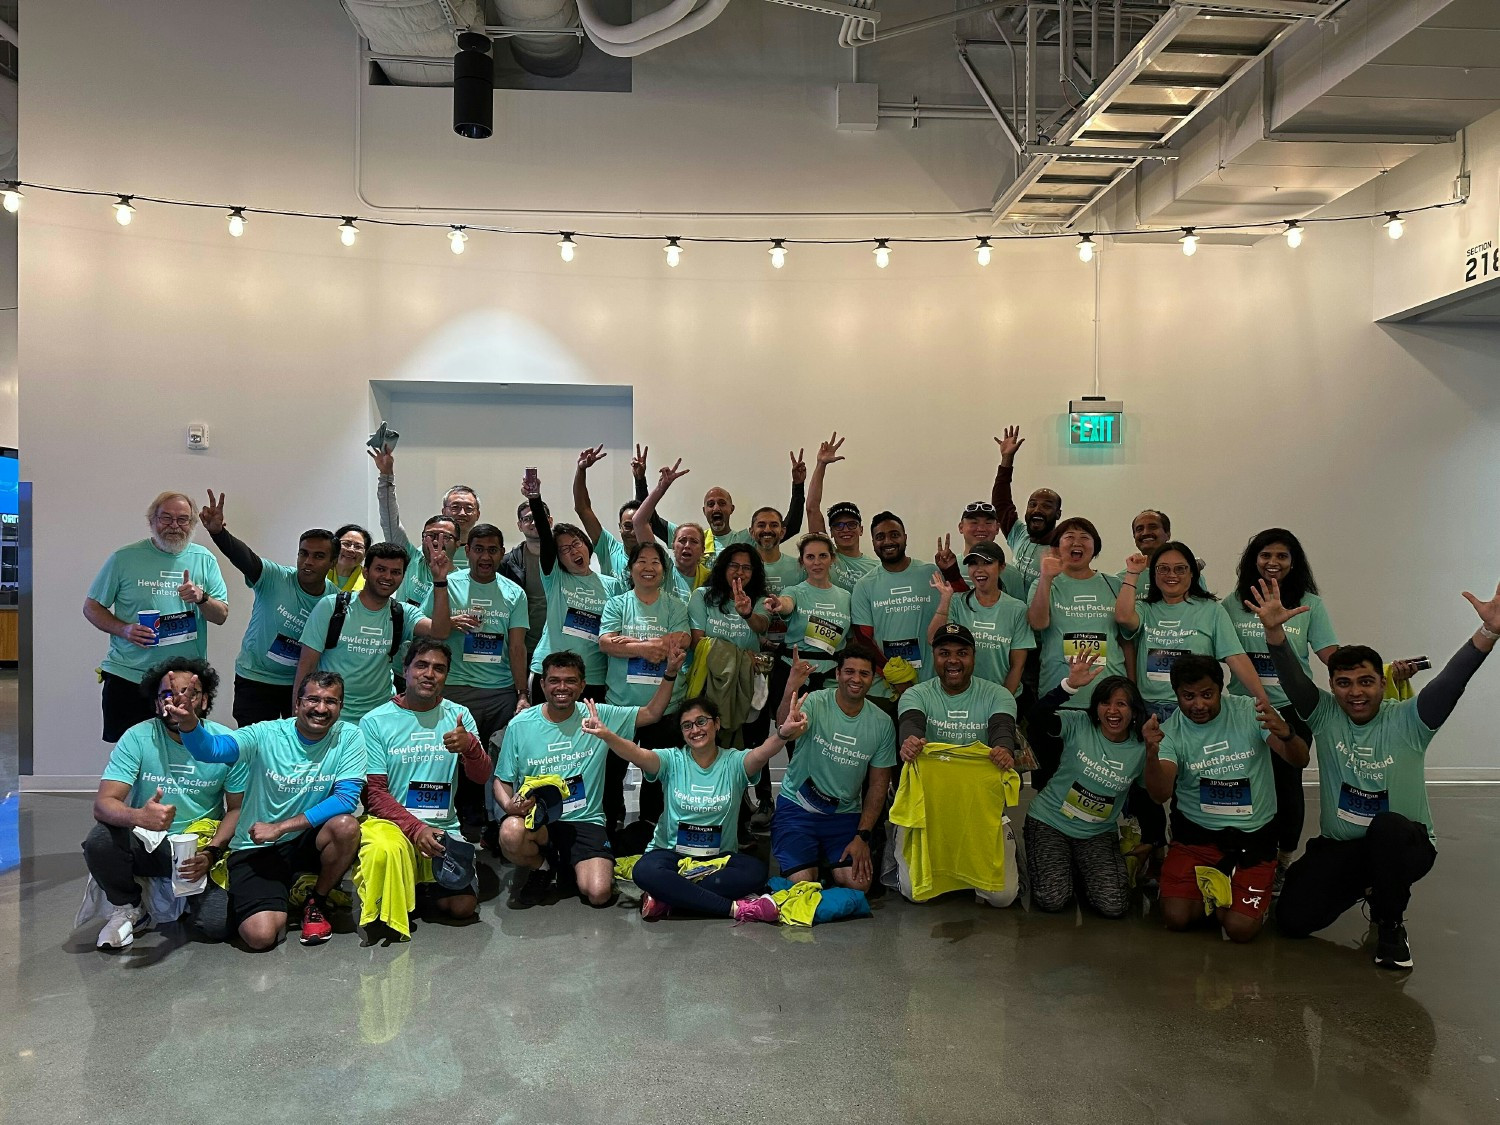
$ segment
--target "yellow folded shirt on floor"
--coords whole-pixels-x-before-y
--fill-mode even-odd
[[[785,890],[773,892],[772,897],[780,910],[780,921],[783,925],[801,927],[810,927],[813,923],[816,911],[821,901],[823,889],[821,883],[811,882],[799,882]]]

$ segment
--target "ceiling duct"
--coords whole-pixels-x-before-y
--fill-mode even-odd
[[[576,33],[536,34],[533,29],[578,28],[580,24],[576,0],[494,0],[499,28],[488,28],[484,0],[339,0],[353,24],[370,45],[371,54],[382,56],[379,64],[387,79],[396,86],[447,86],[454,76],[448,61],[454,56],[456,36],[463,31],[505,32],[515,63],[531,74],[551,78],[564,77],[577,69],[582,57],[582,41]]]

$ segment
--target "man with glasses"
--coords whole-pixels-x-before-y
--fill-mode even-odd
[[[377,491],[381,529],[386,541],[394,542],[410,550],[412,545],[408,535],[401,523],[394,482],[394,451],[390,446],[378,452],[368,451],[378,470]],[[444,495],[440,514],[453,520],[456,547],[452,554],[455,569],[464,569],[469,565],[461,544],[466,543],[469,530],[481,519],[480,503],[473,487],[463,484],[454,484]]]
[[[517,526],[523,537],[523,541],[506,554],[499,567],[500,573],[524,590],[527,602],[527,630],[525,640],[525,649],[528,661],[544,631],[547,617],[547,604],[540,559],[541,547],[529,500],[523,500],[517,508]],[[553,522],[548,505],[538,500],[550,528]]]
[[[205,660],[207,649],[207,624],[222,625],[228,617],[227,590],[217,561],[207,548],[190,542],[196,507],[186,494],[169,490],[155,497],[145,513],[150,535],[111,554],[89,588],[83,607],[84,618],[95,628],[110,635],[109,649],[99,671],[104,741],[115,743],[128,728],[156,717],[153,701],[139,689],[146,670],[166,656]]]
[[[951,540],[945,535],[933,559],[947,582],[959,593],[966,592],[969,586],[959,567],[959,560],[968,556],[979,543],[994,543],[999,535],[1000,526],[997,509],[993,503],[978,501],[966,505],[956,526],[963,540],[963,550],[956,554],[951,550]]]

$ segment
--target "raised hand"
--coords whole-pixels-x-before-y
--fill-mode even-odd
[[[950,597],[954,594],[954,589],[950,582],[944,577],[940,570],[934,571],[930,578],[930,585],[941,594]]]
[[[197,605],[206,600],[206,595],[203,589],[191,580],[189,571],[184,569],[182,580],[177,589],[177,594],[185,603]]]
[[[160,704],[163,718],[171,720],[179,732],[184,733],[189,732],[196,728],[198,720],[198,716],[191,706],[179,703],[175,696],[169,699],[162,700]]]
[[[1279,582],[1274,579],[1260,579],[1251,591],[1252,598],[1244,602],[1245,607],[1257,616],[1266,630],[1279,628],[1292,618],[1300,614],[1310,612],[1310,607],[1305,605],[1289,610],[1281,602]]]
[[[899,751],[899,755],[903,761],[909,763],[915,761],[927,743],[926,739],[916,735],[909,735],[904,741]]]
[[[221,532],[225,525],[224,510],[227,493],[218,495],[217,500],[213,492],[210,488],[208,492],[209,503],[200,509],[200,521],[205,530],[211,534]]]
[[[1144,572],[1149,564],[1148,556],[1137,552],[1129,555],[1125,561],[1125,570],[1132,575],[1138,575]]]
[[[816,459],[817,464],[824,467],[846,459],[838,453],[845,439],[839,437],[836,430],[829,439],[821,443],[817,452]]]
[[[1482,601],[1470,592],[1463,592],[1463,596],[1472,605],[1479,616],[1483,627],[1491,633],[1500,632],[1500,585],[1497,586],[1495,595],[1487,601]]]
[[[137,811],[137,819],[139,826],[149,831],[167,831],[171,827],[176,811],[175,805],[162,803],[163,789],[158,787],[154,795]]]
[[[522,497],[528,499],[541,496],[541,488],[539,474],[534,477],[531,477],[523,474],[523,478],[520,490]]]
[[[676,675],[685,663],[687,658],[687,649],[679,646],[673,646],[667,658],[667,675]]]
[[[379,474],[385,476],[394,475],[394,452],[392,446],[383,446],[381,451],[369,450],[369,455],[374,462]]]
[[[1142,726],[1142,738],[1146,745],[1149,753],[1154,755],[1158,750],[1164,736],[1159,719],[1155,715],[1151,715]]]
[[[428,564],[434,582],[446,581],[454,568],[453,559],[439,547],[435,546],[431,550]]]
[[[583,732],[591,735],[598,736],[605,730],[605,726],[599,718],[596,705],[592,700],[586,698],[583,700],[587,713],[581,720],[580,728]]]
[[[586,471],[608,456],[601,445],[583,450],[578,456],[578,468]]]
[[[1104,663],[1095,655],[1080,653],[1068,658],[1068,673],[1066,681],[1068,685],[1076,690],[1087,686],[1103,671]]]
[[[934,558],[935,565],[941,570],[957,565],[957,559],[951,548],[951,534],[939,536],[937,540],[937,548]]]
[[[639,443],[635,443],[635,453],[630,463],[633,477],[643,480],[647,472],[649,446],[643,446]]]
[[[446,750],[451,753],[460,753],[470,745],[470,734],[464,727],[460,718],[455,723],[454,728],[444,733],[443,738],[443,743]]]
[[[1020,437],[1019,426],[1007,426],[1003,432],[1004,436],[994,438],[1001,451],[1002,463],[1010,464],[1022,445],[1025,439]]]
[[[1039,574],[1042,579],[1054,579],[1063,573],[1064,567],[1063,561],[1055,548],[1051,548],[1039,558]]]
[[[1289,740],[1292,735],[1291,729],[1287,721],[1270,704],[1267,699],[1257,698],[1255,702],[1255,708],[1259,724],[1272,735],[1284,741]]]
[[[806,732],[810,721],[801,708],[805,696],[800,694],[794,694],[785,722],[777,727],[777,734],[785,741],[793,741]]]
[[[794,484],[800,484],[805,483],[807,476],[807,468],[804,457],[805,449],[799,449],[796,454],[788,453],[791,460],[791,479]]]
[[[798,690],[809,681],[814,671],[814,665],[809,661],[804,659],[799,655],[794,655],[793,661],[790,668],[788,682],[793,688],[794,692]]]
[[[743,580],[737,576],[731,580],[731,590],[736,611],[742,617],[748,618],[753,612],[754,607],[751,599],[745,592],[743,586]]]
[[[1391,663],[1389,670],[1389,679],[1392,685],[1399,685],[1409,681],[1414,677],[1418,670],[1413,661],[1399,660]]]
[[[664,492],[677,480],[687,475],[691,470],[681,469],[681,457],[671,467],[664,466],[660,469],[658,487]]]

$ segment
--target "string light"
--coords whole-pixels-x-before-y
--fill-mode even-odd
[[[1284,235],[1288,248],[1295,249],[1302,244],[1304,236],[1304,228],[1296,221],[1288,221]]]
[[[462,226],[453,225],[447,235],[451,251],[456,255],[463,254],[468,237]]]
[[[1390,238],[1395,241],[1403,236],[1405,223],[1398,211],[1391,211],[1387,213],[1387,221],[1383,224]]]
[[[1077,248],[1078,256],[1081,262],[1088,263],[1092,261],[1096,251],[1096,246],[1090,234],[1084,234],[1080,238]]]
[[[245,227],[247,221],[242,208],[232,208],[228,217],[228,232],[233,237],[238,238],[243,235]]]
[[[19,182],[12,180],[0,193],[0,198],[6,211],[15,214],[19,209],[24,196],[19,189]]]
[[[127,195],[119,195],[118,200],[114,205],[115,219],[120,226],[129,226],[136,211],[131,202],[132,197]]]
[[[769,251],[773,268],[778,269],[782,269],[785,264],[787,253],[782,239],[775,239]]]
[[[341,242],[345,246],[351,246],[355,243],[358,233],[353,217],[345,217],[338,228]]]
[[[976,259],[979,266],[984,267],[989,265],[991,260],[990,238],[982,236],[977,238],[977,244],[975,248]]]
[[[682,248],[677,237],[668,237],[667,244],[664,250],[668,266],[672,268],[677,267],[680,261],[682,252]]]
[[[1193,227],[1183,228],[1184,232],[1182,237],[1178,240],[1182,247],[1183,255],[1191,257],[1196,253],[1200,241]]]
[[[562,232],[558,245],[563,262],[570,262],[574,260],[577,245],[570,232]]]
[[[886,238],[877,239],[877,244],[873,251],[877,267],[883,269],[889,265],[891,252]]]

